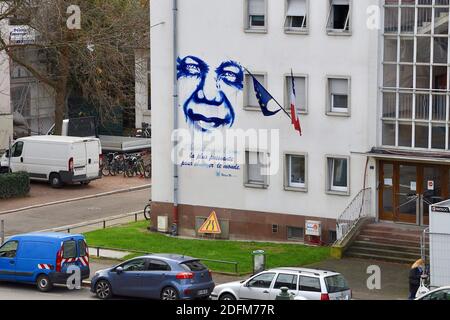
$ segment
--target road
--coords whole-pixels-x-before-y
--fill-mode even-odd
[[[88,288],[83,288],[80,290],[69,290],[64,287],[55,287],[51,292],[47,293],[40,293],[34,285],[18,284],[0,283],[0,299],[3,300],[88,300],[95,299],[95,296],[91,294]]]
[[[0,215],[0,219],[5,221],[5,232],[7,236],[17,234],[42,230],[80,223],[87,221],[143,210],[150,197],[150,189],[129,192],[96,198],[32,209],[8,214],[4,215]]]
[[[37,290],[35,285],[30,285],[10,283],[0,283],[0,301],[3,300],[96,300],[97,298],[90,292],[89,288],[84,287],[79,290],[69,290],[63,286],[58,286],[48,293],[42,293]],[[117,264],[119,262],[112,260],[100,259],[92,259],[90,263],[91,273],[91,277],[99,270],[108,268]],[[213,274],[214,281],[218,284],[233,281],[240,279],[232,276]],[[123,297],[115,297],[115,299],[128,299]]]

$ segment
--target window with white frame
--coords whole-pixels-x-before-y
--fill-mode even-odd
[[[296,154],[287,154],[286,157],[286,181],[285,185],[286,189],[293,189],[306,190],[307,186],[306,171],[307,170],[306,155]]]
[[[268,185],[268,180],[267,171],[265,167],[267,162],[266,161],[266,157],[265,153],[256,151],[246,151],[246,170],[245,185],[249,187],[257,187],[266,188]]]
[[[327,192],[334,192],[348,194],[349,190],[349,157],[333,157],[329,156],[331,157],[327,157],[327,168],[328,172],[327,174],[328,184],[327,182],[328,188]]]
[[[350,80],[347,78],[328,78],[328,92],[329,90],[328,96],[329,102],[328,111],[329,113],[344,114],[349,114],[350,108]]]
[[[247,4],[247,22],[246,29],[251,30],[266,30],[266,0],[246,0]]]
[[[308,0],[287,0],[286,7],[286,12],[285,31],[298,31],[303,32],[307,31],[308,27],[307,21],[308,13]]]
[[[294,82],[296,94],[296,98],[295,105],[299,113],[308,113],[308,96],[307,98],[308,91],[307,89],[308,85],[308,81],[307,76],[302,76],[294,75]],[[292,83],[292,76],[288,74],[285,78],[285,86],[286,90],[285,95],[285,106],[286,110],[290,110],[291,99],[292,89],[293,84]]]
[[[329,0],[329,5],[330,5],[329,9],[327,25],[327,31],[333,33],[349,33],[351,29],[350,19],[351,11],[351,0]]]
[[[254,87],[254,84],[252,76],[248,74],[245,75],[244,88],[244,104],[243,104],[245,109],[251,109],[259,111],[261,110],[256,94]],[[257,80],[259,82],[265,87],[266,87],[265,81],[266,77],[265,74],[258,73],[254,73],[252,72],[253,75]]]

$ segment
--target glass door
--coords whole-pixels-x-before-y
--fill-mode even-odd
[[[382,220],[393,221],[394,219],[394,165],[393,163],[381,162],[379,168],[380,168],[379,191],[379,218]]]
[[[419,194],[420,190],[418,188],[418,168],[416,165],[398,164],[398,181],[397,196],[398,202],[397,209],[395,215],[395,221],[405,223],[418,223],[417,219],[418,215]]]

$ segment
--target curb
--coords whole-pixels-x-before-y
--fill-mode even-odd
[[[116,194],[132,192],[151,188],[153,184],[149,184],[141,186],[111,191],[82,197],[63,200],[30,206],[17,209],[14,209],[0,212],[0,216],[12,213],[18,212],[55,205],[90,199],[92,199],[112,195]]]

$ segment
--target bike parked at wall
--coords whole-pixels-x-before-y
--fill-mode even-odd
[[[106,155],[106,160],[102,169],[103,176],[116,176],[121,174],[125,177],[133,177],[138,176],[144,178],[151,178],[151,159],[149,151],[144,151],[140,153],[128,154],[110,153]]]

